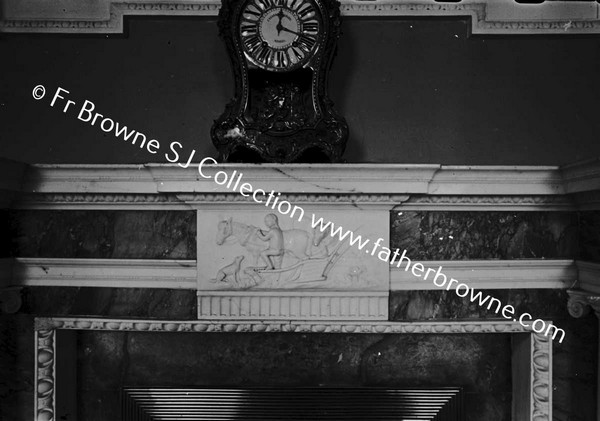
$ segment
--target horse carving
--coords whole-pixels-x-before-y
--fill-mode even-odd
[[[254,260],[254,264],[258,264],[261,252],[267,249],[268,245],[257,236],[259,228],[232,220],[232,217],[219,222],[217,228],[216,245],[223,245],[229,238],[233,238],[253,256]],[[307,259],[311,257],[310,253],[312,246],[311,236],[306,231],[299,229],[291,229],[289,230],[282,230],[285,254],[299,260]]]

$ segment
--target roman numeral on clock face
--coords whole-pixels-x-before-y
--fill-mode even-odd
[[[272,58],[272,63],[274,67],[281,68],[285,68],[284,63],[284,55],[282,51],[273,51]]]
[[[249,23],[244,21],[241,25],[241,34],[243,37],[247,37],[254,36],[257,34],[258,30],[256,24]]]
[[[288,49],[288,52],[290,56],[290,58],[293,63],[297,63],[298,62],[304,58],[304,53],[300,48],[296,47],[292,47]]]
[[[276,66],[274,67],[282,68],[286,68],[289,63],[289,58],[286,51],[282,51],[280,50],[275,52],[273,64]]]
[[[304,4],[304,0],[289,0],[291,1],[289,5],[290,9],[291,9],[297,12],[305,3]]]
[[[262,12],[260,10],[253,6],[249,6],[244,10],[243,14],[243,18],[245,21],[256,22],[260,16]]]
[[[312,7],[310,3],[305,3],[297,10],[298,16],[299,16],[301,20],[305,20],[314,16],[315,14],[314,8]]]
[[[271,49],[267,47],[259,46],[257,50],[256,51],[256,59],[261,62],[267,64],[268,64],[271,53],[272,55],[272,51]]]
[[[315,37],[309,34],[302,34],[298,39],[298,44],[301,48],[307,52],[311,51],[314,46],[316,42],[316,41]]]
[[[252,35],[245,37],[243,41],[247,48],[251,51],[255,50],[256,48],[260,46],[262,42],[261,41],[257,34],[252,34]]]
[[[304,32],[317,33],[318,31],[318,22],[316,21],[310,21],[302,24],[302,28]]]
[[[264,10],[266,10],[277,6],[277,0],[255,0],[256,5],[261,9]]]

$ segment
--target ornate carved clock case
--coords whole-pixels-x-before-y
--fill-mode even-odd
[[[223,0],[218,22],[221,36],[225,41],[232,66],[235,82],[235,96],[211,128],[211,137],[220,154],[220,160],[227,162],[339,162],[347,140],[348,130],[345,120],[335,112],[327,94],[327,78],[340,30],[339,3],[335,0]]]

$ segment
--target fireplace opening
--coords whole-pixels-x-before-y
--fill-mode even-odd
[[[149,388],[127,387],[122,390],[122,421],[219,420],[235,421],[240,420],[305,420],[384,421],[388,420],[401,421],[418,421],[425,420],[448,421],[458,421],[463,419],[462,389],[457,387],[439,388],[393,389],[383,388],[254,388],[250,389],[234,388]]]

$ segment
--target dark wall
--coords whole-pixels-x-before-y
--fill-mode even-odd
[[[596,81],[600,70],[600,37],[563,37],[467,36],[469,25],[465,20],[401,19],[380,20],[347,18],[343,25],[344,31],[331,75],[330,94],[349,123],[351,134],[345,158],[350,162],[393,162],[406,163],[550,165],[561,164],[600,155],[600,119],[596,118],[600,102],[600,87]],[[181,19],[129,19],[126,35],[95,36],[1,34],[0,44],[0,156],[28,162],[59,163],[123,163],[166,162],[163,153],[152,155],[76,119],[76,112],[62,113],[60,107],[49,107],[51,96],[58,86],[70,91],[69,97],[81,105],[86,98],[96,104],[97,111],[159,140],[165,149],[170,142],[178,139],[188,149],[197,148],[197,158],[217,155],[209,139],[209,128],[232,94],[232,77],[224,47],[218,38],[215,18]],[[43,83],[49,92],[42,101],[33,101],[30,90]]]

